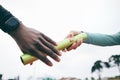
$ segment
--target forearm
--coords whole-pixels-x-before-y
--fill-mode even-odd
[[[104,46],[109,46],[116,45],[120,45],[120,32],[117,33],[112,35],[103,34],[95,33],[86,33],[88,37],[89,38],[85,41],[83,42],[86,43],[95,45]]]

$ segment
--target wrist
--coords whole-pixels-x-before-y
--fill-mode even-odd
[[[3,31],[9,34],[13,32],[18,28],[19,28],[20,24],[20,22],[17,18],[13,17],[9,18],[8,21],[7,19],[3,25],[4,26]]]
[[[22,30],[23,32],[25,27],[22,22],[20,22],[19,25],[19,27],[9,33],[11,36],[15,38],[15,37],[19,37],[19,32],[20,34]]]

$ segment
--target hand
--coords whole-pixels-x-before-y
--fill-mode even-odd
[[[56,50],[54,46],[58,45],[55,43],[57,42],[55,42],[48,37],[42,33],[38,31],[31,28],[26,27],[26,26],[21,23],[20,22],[20,27],[14,31],[10,33],[10,34],[17,43],[19,47],[23,53],[29,53],[29,54],[34,56],[41,60],[42,61],[49,66],[52,66],[53,65],[51,61],[47,58],[46,54],[52,58],[56,61],[59,62],[60,60],[61,59],[57,56],[61,56],[61,53],[57,50]]]
[[[69,51],[75,49],[81,45],[83,41],[84,40],[81,39],[77,40],[77,42],[75,42],[69,47],[63,50],[64,52]],[[68,38],[71,40],[69,41],[73,41],[75,35],[77,35],[81,33],[80,31],[70,31],[70,33],[65,37]]]

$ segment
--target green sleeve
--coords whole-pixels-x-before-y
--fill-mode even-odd
[[[91,33],[85,32],[86,33],[88,38],[87,39],[87,40],[83,42],[86,43],[100,46],[107,46],[120,45],[120,32],[119,32],[115,34],[110,35],[106,34],[95,33]]]

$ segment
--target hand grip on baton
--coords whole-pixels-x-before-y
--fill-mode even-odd
[[[69,47],[71,45],[79,39],[81,39],[86,40],[87,38],[87,34],[83,33],[79,34],[74,37],[74,41],[71,42],[70,39],[64,39],[64,40],[57,43],[58,45],[54,47],[58,50],[62,50]],[[38,58],[31,55],[27,53],[23,54],[21,57],[20,55],[21,60],[24,65],[29,64],[37,60],[38,60]],[[46,56],[47,56],[47,55],[46,54]]]

